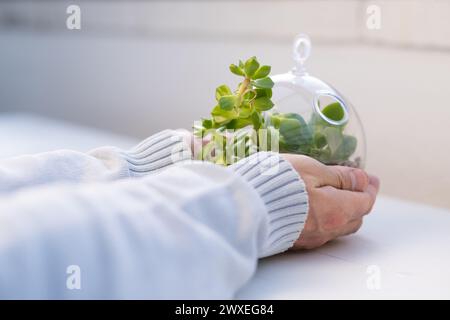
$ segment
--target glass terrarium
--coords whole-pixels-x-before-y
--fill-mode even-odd
[[[321,80],[308,74],[304,65],[311,52],[311,41],[307,35],[299,35],[294,42],[293,51],[293,56],[296,66],[288,73],[271,76],[274,83],[272,99],[275,104],[274,108],[265,113],[265,121],[279,130],[279,152],[304,154],[312,157],[328,165],[342,165],[363,168],[365,163],[366,147],[364,132],[359,118],[350,102],[332,86]]]

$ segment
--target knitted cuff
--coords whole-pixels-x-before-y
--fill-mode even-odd
[[[260,253],[260,257],[264,257],[276,254],[285,251],[291,247],[298,238],[302,230],[307,217],[308,207],[308,197],[304,183],[299,175],[294,168],[277,153],[263,152],[259,152],[234,164],[230,168],[242,176],[255,189],[262,199],[267,209],[269,226],[269,232],[267,240]]]
[[[121,153],[123,158],[127,161],[129,171],[131,176],[141,176],[156,172],[171,165],[183,161],[192,159],[192,154],[189,135],[181,131],[171,130],[165,130],[146,139],[131,149]]]

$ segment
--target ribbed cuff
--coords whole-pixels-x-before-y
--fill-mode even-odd
[[[278,154],[267,152],[260,152],[238,162],[229,167],[246,179],[255,189],[262,199],[266,206],[268,215],[269,227],[269,232],[267,240],[260,253],[260,257],[264,257],[276,254],[285,251],[291,247],[298,238],[302,230],[307,217],[308,207],[308,197],[304,183],[300,176],[293,167]]]
[[[190,140],[188,134],[183,134],[183,132],[174,130],[164,130],[164,131],[149,137],[130,150],[121,153],[123,157],[127,162],[129,171],[131,176],[140,176],[150,174],[179,162],[192,159],[192,153],[190,145]]]

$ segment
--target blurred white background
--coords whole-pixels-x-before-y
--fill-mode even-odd
[[[380,1],[339,0],[271,1],[267,0],[211,1],[16,1],[0,1],[0,113],[28,111],[139,138],[143,138],[161,129],[181,127],[190,128],[192,122],[207,114],[214,104],[214,88],[223,83],[234,84],[237,80],[228,72],[228,64],[255,54],[263,63],[273,65],[273,74],[285,72],[291,68],[291,41],[298,32],[308,33],[313,40],[313,51],[308,66],[310,73],[332,84],[353,102],[364,124],[368,142],[367,170],[380,176],[384,194],[450,208],[450,123],[450,0],[402,0]],[[66,7],[75,3],[81,7],[81,30],[67,30],[66,25]],[[366,23],[369,16],[366,11],[371,4],[381,8],[381,29],[368,30]]]

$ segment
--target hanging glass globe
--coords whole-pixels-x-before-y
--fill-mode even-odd
[[[295,64],[294,68],[287,73],[271,76],[274,83],[272,100],[275,104],[274,108],[265,114],[265,121],[276,128],[279,133],[279,152],[303,154],[314,158],[328,165],[342,165],[363,168],[365,163],[366,153],[366,145],[364,131],[360,120],[351,103],[332,86],[319,79],[308,74],[305,67],[305,63],[311,52],[311,42],[308,36],[302,34],[297,37],[293,46],[293,56]]]

